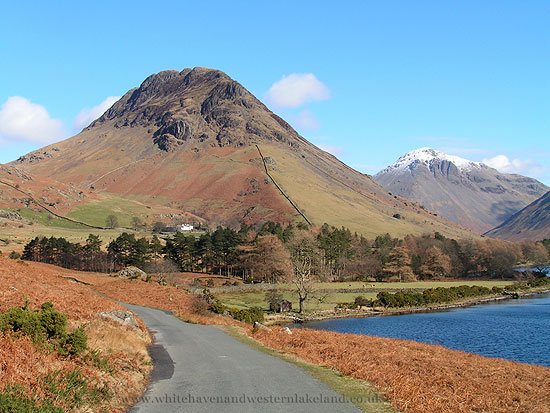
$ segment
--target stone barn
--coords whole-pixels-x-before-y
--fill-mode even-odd
[[[287,300],[281,299],[270,303],[270,309],[271,311],[279,313],[288,312],[292,311],[292,303]]]

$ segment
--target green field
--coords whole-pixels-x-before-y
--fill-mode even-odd
[[[235,307],[240,309],[252,307],[260,307],[268,312],[269,305],[265,298],[266,292],[250,292],[230,293],[218,294],[217,297],[226,305],[230,307]],[[340,293],[320,294],[322,301],[316,300],[308,301],[305,306],[307,311],[332,310],[337,304],[353,302],[358,295],[362,295],[371,300],[376,297],[376,292],[363,293],[365,294],[353,293]],[[293,309],[299,309],[298,298],[296,294],[290,291],[283,291],[283,298],[292,302]]]
[[[146,206],[135,201],[119,199],[120,198],[106,198],[104,199],[77,206],[74,210],[67,214],[67,217],[84,222],[90,225],[98,226],[102,227],[106,225],[106,220],[109,215],[117,216],[119,227],[132,227],[132,217],[137,217],[145,222],[148,217]]]
[[[42,226],[51,227],[69,229],[81,229],[86,228],[85,226],[62,219],[55,216],[44,210],[40,211],[37,211],[25,208],[13,209],[6,209],[9,211],[15,212],[25,219],[31,221],[35,224],[44,225]]]
[[[514,281],[503,281],[499,280],[491,281],[467,281],[424,281],[400,283],[382,283],[348,282],[318,283],[315,287],[319,291],[316,295],[322,299],[321,301],[316,299],[306,302],[305,309],[308,311],[333,310],[337,304],[344,303],[352,303],[357,296],[362,296],[368,299],[374,299],[379,290],[390,289],[422,289],[442,287],[450,287],[464,285],[475,285],[491,288],[495,286],[500,287],[511,285]],[[257,306],[269,311],[269,305],[266,299],[266,291],[240,291],[238,292],[216,294],[217,296],[225,305],[242,309]],[[293,286],[290,284],[280,284],[278,288],[282,291],[283,298],[292,302],[293,309],[298,309],[299,306],[297,294],[293,292]],[[344,292],[339,290],[350,290],[365,289],[365,292]],[[330,292],[330,290],[338,290],[338,292]]]

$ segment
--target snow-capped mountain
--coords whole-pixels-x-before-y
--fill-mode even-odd
[[[534,179],[514,174],[504,174],[480,162],[475,162],[428,148],[421,148],[407,153],[374,176],[374,180],[390,192],[413,200],[445,218],[478,232],[484,232],[502,223],[512,215],[546,193],[550,188]]]
[[[419,165],[428,166],[446,161],[453,164],[461,171],[469,171],[474,168],[488,167],[480,162],[475,162],[456,156],[448,155],[440,151],[435,150],[431,148],[426,147],[411,151],[401,157],[395,162],[380,172],[381,173],[387,173],[393,171],[398,171],[407,169],[411,170]]]

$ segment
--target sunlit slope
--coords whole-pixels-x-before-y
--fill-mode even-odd
[[[274,165],[269,172],[287,194],[314,224],[320,225],[326,222],[336,226],[345,226],[366,236],[374,236],[388,232],[395,236],[403,236],[407,234],[420,234],[437,231],[448,236],[464,238],[475,237],[472,233],[451,223],[428,214],[413,203],[402,198],[396,199],[385,192],[376,184],[368,182],[369,178],[365,176],[358,176],[354,179],[346,179],[339,177],[335,171],[325,172],[310,163],[305,159],[272,146],[262,146],[263,156],[273,158]]]

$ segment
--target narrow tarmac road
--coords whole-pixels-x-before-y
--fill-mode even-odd
[[[217,327],[184,323],[170,313],[160,310],[124,304],[128,308],[137,314],[154,334],[155,342],[151,352],[155,367],[151,377],[151,383],[142,399],[128,411],[141,413],[188,412],[320,412],[359,412],[358,408],[329,387],[295,365],[256,350],[228,335]]]

